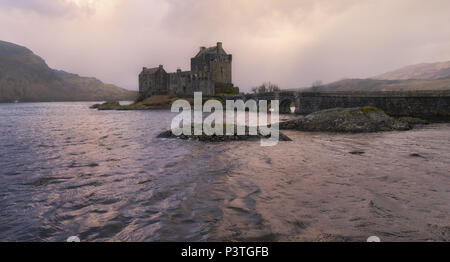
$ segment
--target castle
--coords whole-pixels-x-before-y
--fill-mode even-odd
[[[217,45],[209,48],[201,47],[199,51],[195,57],[191,58],[191,71],[182,71],[179,69],[175,72],[171,73],[167,73],[161,64],[155,68],[148,68],[144,67],[142,71],[139,75],[139,92],[142,98],[145,98],[154,95],[164,95],[171,94],[180,97],[193,96],[193,92],[202,92],[204,96],[213,96],[219,93],[230,93],[230,87],[233,93],[239,92],[237,88],[233,87],[232,80],[232,55],[227,54],[222,47],[222,43],[218,41]]]

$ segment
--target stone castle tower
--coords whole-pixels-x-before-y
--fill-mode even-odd
[[[161,65],[155,68],[144,68],[139,76],[139,91],[142,98],[148,97],[153,95],[170,94],[174,94],[178,96],[193,96],[193,92],[201,92],[207,96],[214,96],[217,90],[221,90],[224,86],[229,87],[233,87],[232,80],[232,55],[227,54],[223,48],[221,42],[218,42],[216,46],[210,47],[200,47],[200,50],[195,57],[191,58],[191,71],[182,71],[179,69],[175,72],[171,73],[167,73]]]
[[[232,55],[228,55],[222,47],[222,43],[218,42],[216,46],[208,48],[204,47],[200,47],[199,53],[193,58],[191,58],[191,72],[194,74],[203,75],[208,77],[215,82],[227,84],[232,84]]]

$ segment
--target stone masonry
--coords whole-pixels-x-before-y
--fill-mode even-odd
[[[202,92],[204,96],[214,96],[217,85],[232,85],[232,55],[227,54],[223,48],[221,41],[216,44],[218,45],[207,48],[202,46],[195,57],[191,58],[191,71],[183,71],[179,69],[176,72],[168,73],[164,70],[163,65],[155,68],[146,68],[145,66],[139,76],[139,91],[142,99],[154,95],[163,95],[172,94],[181,97],[193,96],[193,92]]]

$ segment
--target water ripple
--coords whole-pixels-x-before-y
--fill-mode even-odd
[[[77,235],[84,241],[205,241],[209,240],[254,241],[364,241],[369,235],[377,235],[386,240],[415,240],[448,241],[450,236],[448,215],[450,211],[450,124],[433,125],[406,132],[390,132],[375,134],[330,134],[287,131],[292,140],[271,148],[263,148],[254,142],[240,142],[209,144],[199,142],[155,138],[158,133],[168,128],[173,114],[167,111],[99,111],[87,109],[92,103],[21,103],[0,105],[0,179],[0,241],[64,241],[68,236]]]

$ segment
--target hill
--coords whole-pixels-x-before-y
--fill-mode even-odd
[[[429,90],[450,90],[450,61],[445,62],[431,63],[425,63],[407,66],[372,78],[364,79],[345,79],[328,84],[305,89],[311,91],[406,91]]]
[[[321,86],[312,88],[309,90],[316,91],[406,91],[429,90],[450,90],[450,78],[443,78],[445,79],[427,80],[387,80],[365,79],[346,79],[335,82]]]
[[[412,79],[429,80],[446,78],[450,78],[450,60],[445,62],[429,63],[424,63],[413,65],[408,66],[389,72],[373,77],[373,79],[384,80],[407,80]]]
[[[26,102],[57,101],[92,101],[115,100],[133,100],[137,97],[137,92],[126,90],[111,84],[106,84],[95,78],[85,77],[49,68],[44,59],[36,55],[30,49],[8,42],[0,41],[0,102],[11,102],[16,100]]]

